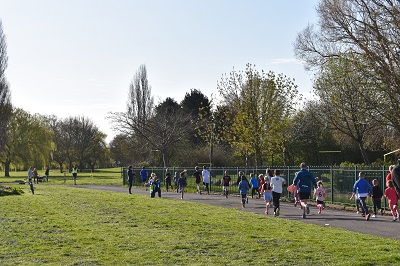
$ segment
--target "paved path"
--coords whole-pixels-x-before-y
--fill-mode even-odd
[[[335,210],[326,208],[321,214],[317,214],[317,208],[312,206],[310,213],[305,220],[301,218],[302,210],[292,204],[281,202],[279,218],[293,220],[323,226],[327,226],[346,229],[352,231],[396,239],[400,239],[400,234],[397,233],[400,227],[400,222],[392,222],[392,216],[385,215],[383,216],[378,215],[375,219],[371,217],[370,221],[366,221],[361,215],[354,212]],[[241,210],[265,215],[265,202],[261,199],[249,198],[249,202],[243,210],[240,197],[233,195],[227,199],[221,195],[212,194],[208,195],[204,194],[200,195],[193,193],[185,193],[184,200],[228,208],[233,208]],[[128,189],[120,186],[102,186],[90,185],[88,186],[75,186],[81,188],[105,190],[122,193],[128,193]],[[162,198],[180,200],[180,194],[174,192],[168,192],[162,191]],[[132,193],[145,195],[149,196],[149,192],[144,189],[132,188]],[[273,216],[273,214],[268,215]]]

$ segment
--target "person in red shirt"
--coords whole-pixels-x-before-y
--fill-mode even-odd
[[[388,199],[389,207],[393,216],[393,221],[395,221],[397,220],[399,216],[398,205],[398,196],[396,191],[392,180],[389,180],[387,183],[387,188],[385,189],[384,196]]]
[[[392,171],[395,165],[390,165],[389,168],[389,172],[386,177],[386,185],[388,181],[391,180],[392,180]]]

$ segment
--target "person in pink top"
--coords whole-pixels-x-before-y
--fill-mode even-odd
[[[318,181],[317,184],[318,188],[314,190],[314,195],[316,198],[318,210],[318,214],[321,214],[323,207],[326,194],[325,189],[323,185],[322,181]]]
[[[398,205],[398,198],[397,193],[394,187],[393,181],[391,180],[390,179],[387,183],[387,188],[385,189],[384,196],[388,199],[389,207],[393,216],[393,221],[395,221],[397,220],[399,216]]]

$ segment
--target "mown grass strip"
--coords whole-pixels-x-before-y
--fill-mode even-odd
[[[254,214],[242,211],[183,201],[134,195],[103,191],[94,191],[64,186],[40,186],[35,195],[29,194],[27,188],[23,188],[26,193],[20,196],[9,196],[1,197],[0,226],[0,260],[2,265],[61,265],[251,265],[307,265],[311,263],[322,265],[392,265],[400,262],[399,241],[351,232],[339,229],[321,227],[304,223]]]

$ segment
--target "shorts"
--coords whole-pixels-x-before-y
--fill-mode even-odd
[[[317,204],[324,204],[324,201],[317,200]]]
[[[77,177],[77,173],[73,173],[73,177],[76,178]]]
[[[311,194],[310,192],[299,192],[299,194],[300,200],[309,199]]]
[[[223,189],[224,191],[228,191],[229,190],[229,186],[224,186]]]
[[[264,195],[264,200],[270,202],[272,199],[272,194],[269,192],[265,192]]]
[[[199,177],[198,179],[196,176],[196,184],[200,184],[201,182],[201,178]]]

